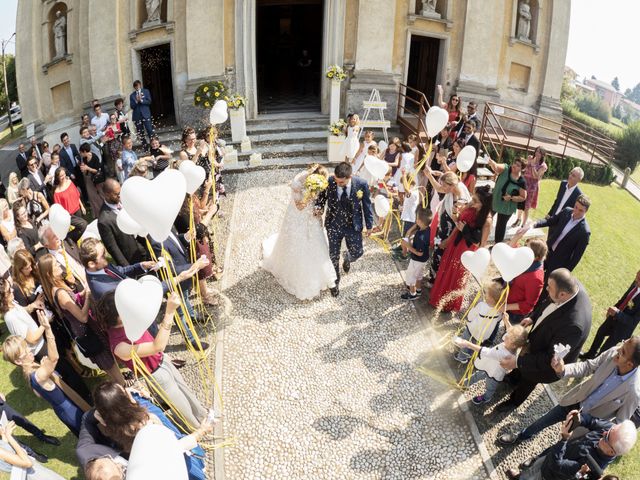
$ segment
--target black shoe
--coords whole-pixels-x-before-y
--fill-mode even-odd
[[[346,256],[345,254],[342,266],[345,273],[349,273],[351,264],[350,260],[347,254]]]
[[[406,292],[401,295],[401,299],[406,300],[412,300],[410,301],[416,300],[420,297],[419,296],[416,292],[416,294],[411,294],[410,292]]]
[[[171,363],[178,369],[182,368],[185,366],[186,362],[185,360],[179,359],[171,359]]]
[[[206,342],[201,340],[200,343],[201,348],[203,352],[209,349],[209,344]],[[199,350],[197,343],[196,344],[195,340],[190,342],[191,346],[196,350]]]
[[[43,434],[42,437],[39,437],[39,440],[44,443],[56,446],[60,446],[61,442],[55,437],[49,435]]]
[[[524,470],[530,468],[533,463],[535,462],[536,458],[537,457],[530,457],[519,465],[519,469],[522,470]]]
[[[31,454],[29,455],[31,456],[39,462],[42,463],[47,463],[48,461],[48,457],[45,455],[32,450]]]
[[[334,287],[330,288],[331,295],[334,297],[338,297],[339,293],[339,287],[337,285]]]
[[[499,413],[505,413],[510,412],[516,408],[515,404],[508,400],[502,402],[495,407],[494,412]]]
[[[520,472],[518,470],[514,469],[509,469],[505,471],[506,477],[510,480],[519,480],[520,476]]]
[[[421,289],[416,289],[416,293],[417,295],[421,295],[422,291]],[[405,286],[408,292],[409,290],[410,292],[410,287],[407,285],[405,285]]]
[[[519,444],[522,440],[519,434],[508,433],[502,435],[497,438],[497,443],[502,446],[513,446]]]

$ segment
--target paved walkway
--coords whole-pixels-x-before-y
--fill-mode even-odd
[[[314,302],[300,302],[283,291],[270,275],[259,268],[262,240],[278,229],[289,199],[287,183],[296,172],[292,170],[250,172],[237,176],[223,288],[231,304],[224,322],[221,372],[224,403],[224,436],[236,440],[236,446],[223,449],[224,471],[226,479],[420,479],[483,479],[487,477],[478,450],[456,401],[458,393],[416,371],[430,348],[427,331],[413,306],[398,299],[401,280],[391,259],[371,241],[365,244],[365,256],[352,266],[352,272],[341,281],[341,296],[336,300],[327,292]],[[429,355],[432,368],[443,369],[438,353]],[[215,480],[221,480],[219,463]]]

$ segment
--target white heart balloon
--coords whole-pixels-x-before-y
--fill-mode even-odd
[[[131,235],[136,235],[145,236],[146,233],[141,225],[131,218],[124,208],[119,211],[117,215],[117,226],[123,233]]]
[[[126,480],[170,479],[175,480],[188,480],[188,474],[184,454],[173,432],[164,426],[155,424],[147,424],[136,435],[132,446],[127,468]]]
[[[479,283],[481,283],[483,278],[490,263],[491,255],[487,248],[480,248],[474,252],[468,250],[461,255],[461,262],[466,269],[472,274]]]
[[[534,260],[534,254],[530,247],[522,247],[514,248],[505,243],[501,242],[493,246],[491,256],[494,264],[501,274],[502,278],[506,281],[509,282],[529,268]]]
[[[185,160],[180,163],[179,170],[184,176],[186,180],[187,186],[187,193],[191,195],[202,185],[206,177],[206,173],[203,167],[196,165],[193,161],[189,160]]]
[[[389,164],[385,161],[378,158],[372,155],[367,155],[364,160],[364,166],[367,172],[376,180],[383,179],[386,175],[389,169]]]
[[[470,145],[467,145],[460,151],[456,159],[456,165],[458,170],[463,173],[469,171],[472,167],[476,160],[476,148]]]
[[[428,111],[426,115],[426,123],[427,133],[431,139],[434,137],[447,125],[449,116],[447,111],[437,106],[432,106]]]
[[[210,123],[214,125],[223,123],[227,120],[228,116],[228,109],[226,101],[222,100],[217,100],[210,112]]]
[[[71,218],[69,213],[59,204],[52,204],[49,210],[49,222],[52,229],[55,234],[61,241],[65,239],[69,231],[71,223]]]
[[[380,153],[384,153],[384,152],[388,147],[388,143],[383,140],[378,143],[378,148],[380,152]]]
[[[382,195],[377,195],[374,200],[374,206],[376,214],[380,217],[386,218],[390,211],[390,203],[388,198]]]
[[[161,306],[163,297],[163,291],[162,287],[158,282],[147,280],[143,276],[139,281],[129,278],[122,280],[118,285],[115,292],[115,302],[117,310],[123,324],[127,338],[133,342],[139,339],[156,318]]]
[[[98,229],[98,221],[97,219],[89,223],[83,234],[80,239],[80,244],[84,239],[89,238],[94,238],[98,240],[102,240],[101,239]]]
[[[168,237],[176,217],[184,201],[186,193],[186,179],[179,170],[167,169],[151,181],[141,177],[131,177],[124,182],[121,192],[121,198],[124,207],[132,219],[136,222],[158,242],[163,242]]]

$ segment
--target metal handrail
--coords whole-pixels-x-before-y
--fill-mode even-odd
[[[398,91],[398,107],[397,122],[403,125],[413,133],[418,139],[422,138],[422,134],[427,132],[425,121],[427,111],[431,106],[423,92],[407,85],[400,83]],[[415,126],[404,118],[406,113],[408,113],[417,119]],[[416,112],[407,107],[407,99],[410,104],[415,104]],[[408,91],[416,94],[417,99],[412,96],[407,95]]]

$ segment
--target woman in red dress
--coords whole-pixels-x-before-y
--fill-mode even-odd
[[[466,251],[474,251],[486,242],[491,226],[491,208],[492,196],[488,186],[477,188],[469,205],[459,214],[454,231],[444,242],[446,246],[430,297],[429,302],[434,307],[441,307],[441,311],[459,311],[462,304],[464,288],[466,282],[467,272],[460,260],[462,254]]]
[[[69,177],[65,168],[61,167],[55,171],[54,178],[55,191],[53,195],[54,203],[60,204],[64,209],[68,211],[71,216],[71,224],[74,228],[69,232],[69,236],[75,243],[79,240],[87,227],[87,223],[82,216],[86,215],[86,210],[80,198],[80,193],[75,185]]]

